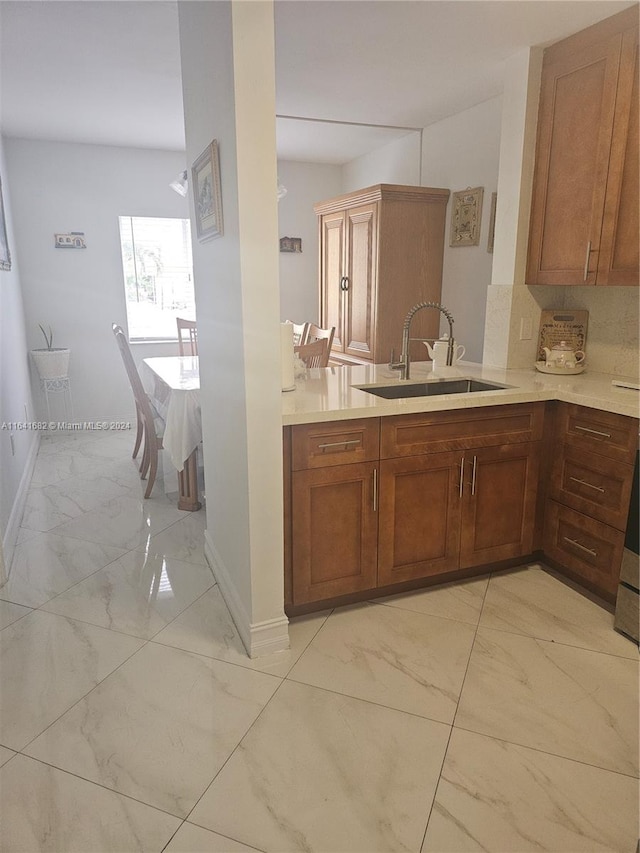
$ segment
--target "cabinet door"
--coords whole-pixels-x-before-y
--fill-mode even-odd
[[[639,282],[640,255],[639,250],[639,157],[640,153],[638,63],[638,31],[636,26],[624,34],[614,124],[600,251],[598,259],[597,285],[624,285],[637,286]]]
[[[374,588],[376,584],[377,540],[376,481],[377,467],[375,463],[361,463],[293,472],[292,505],[292,527],[293,601],[294,605],[326,599]]]
[[[526,555],[532,552],[539,464],[539,442],[531,442],[476,450],[466,453],[462,515],[462,526],[460,552],[460,568],[466,568]]]
[[[586,47],[560,46],[545,56],[542,77],[527,276],[526,284],[574,285],[595,284],[612,135],[622,35],[618,33]]]
[[[331,351],[344,352],[343,327],[344,323],[343,318],[344,297],[342,286],[344,270],[345,212],[324,214],[320,220],[320,278],[321,326],[325,328],[336,327]]]
[[[461,453],[437,453],[423,456],[385,460],[380,463],[380,485],[378,587],[457,570],[460,533],[460,489]]]
[[[369,360],[373,357],[376,299],[375,287],[376,273],[376,257],[377,203],[350,208],[346,215],[346,273],[348,280],[348,288],[345,294],[346,304],[344,326],[344,353]]]

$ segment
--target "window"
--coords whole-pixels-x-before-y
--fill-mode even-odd
[[[155,340],[177,340],[176,316],[195,320],[195,305],[193,283],[190,222],[186,219],[150,218],[121,216],[119,222],[129,336],[131,341]]]

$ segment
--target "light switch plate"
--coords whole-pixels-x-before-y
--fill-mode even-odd
[[[520,340],[528,340],[532,339],[533,333],[533,323],[532,318],[528,317],[522,317],[520,325]]]

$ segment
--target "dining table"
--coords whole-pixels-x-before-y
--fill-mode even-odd
[[[200,396],[199,360],[197,356],[163,356],[143,359],[141,373],[142,382],[155,409],[164,422],[163,449],[167,452],[178,477],[178,509],[197,512],[202,505],[199,499],[197,472],[198,448],[202,440],[202,428]]]

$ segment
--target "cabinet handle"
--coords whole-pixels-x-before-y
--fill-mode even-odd
[[[596,435],[607,438],[612,438],[611,434],[576,425],[575,428],[578,431],[582,431],[591,434]]]
[[[460,467],[459,493],[459,497],[462,498],[463,494],[463,485],[464,468],[465,460],[464,455],[461,460]]]
[[[361,443],[361,439],[357,439],[353,440],[348,440],[321,444],[317,445],[318,449],[324,449],[336,447],[346,447],[350,445],[357,445]]]
[[[348,291],[349,287],[349,280],[347,276],[343,276],[340,280],[340,287],[341,291]]]
[[[592,243],[590,240],[587,244],[586,256],[584,269],[584,273],[583,280],[586,281],[588,276],[589,271],[589,267],[590,255],[592,250],[591,245],[592,247]]]
[[[377,468],[374,468],[373,473],[373,511],[376,512],[378,511],[378,479]]]
[[[605,489],[597,486],[581,479],[577,478],[571,476],[569,479],[584,486],[586,486],[599,492],[603,494],[605,493]]]
[[[474,454],[473,461],[472,478],[471,489],[471,493],[473,497],[475,494],[476,481],[477,465],[477,458]]]
[[[562,538],[567,542],[573,545],[583,551],[593,556],[594,557],[598,557],[597,552],[584,546],[576,540],[570,538],[566,536]]]

